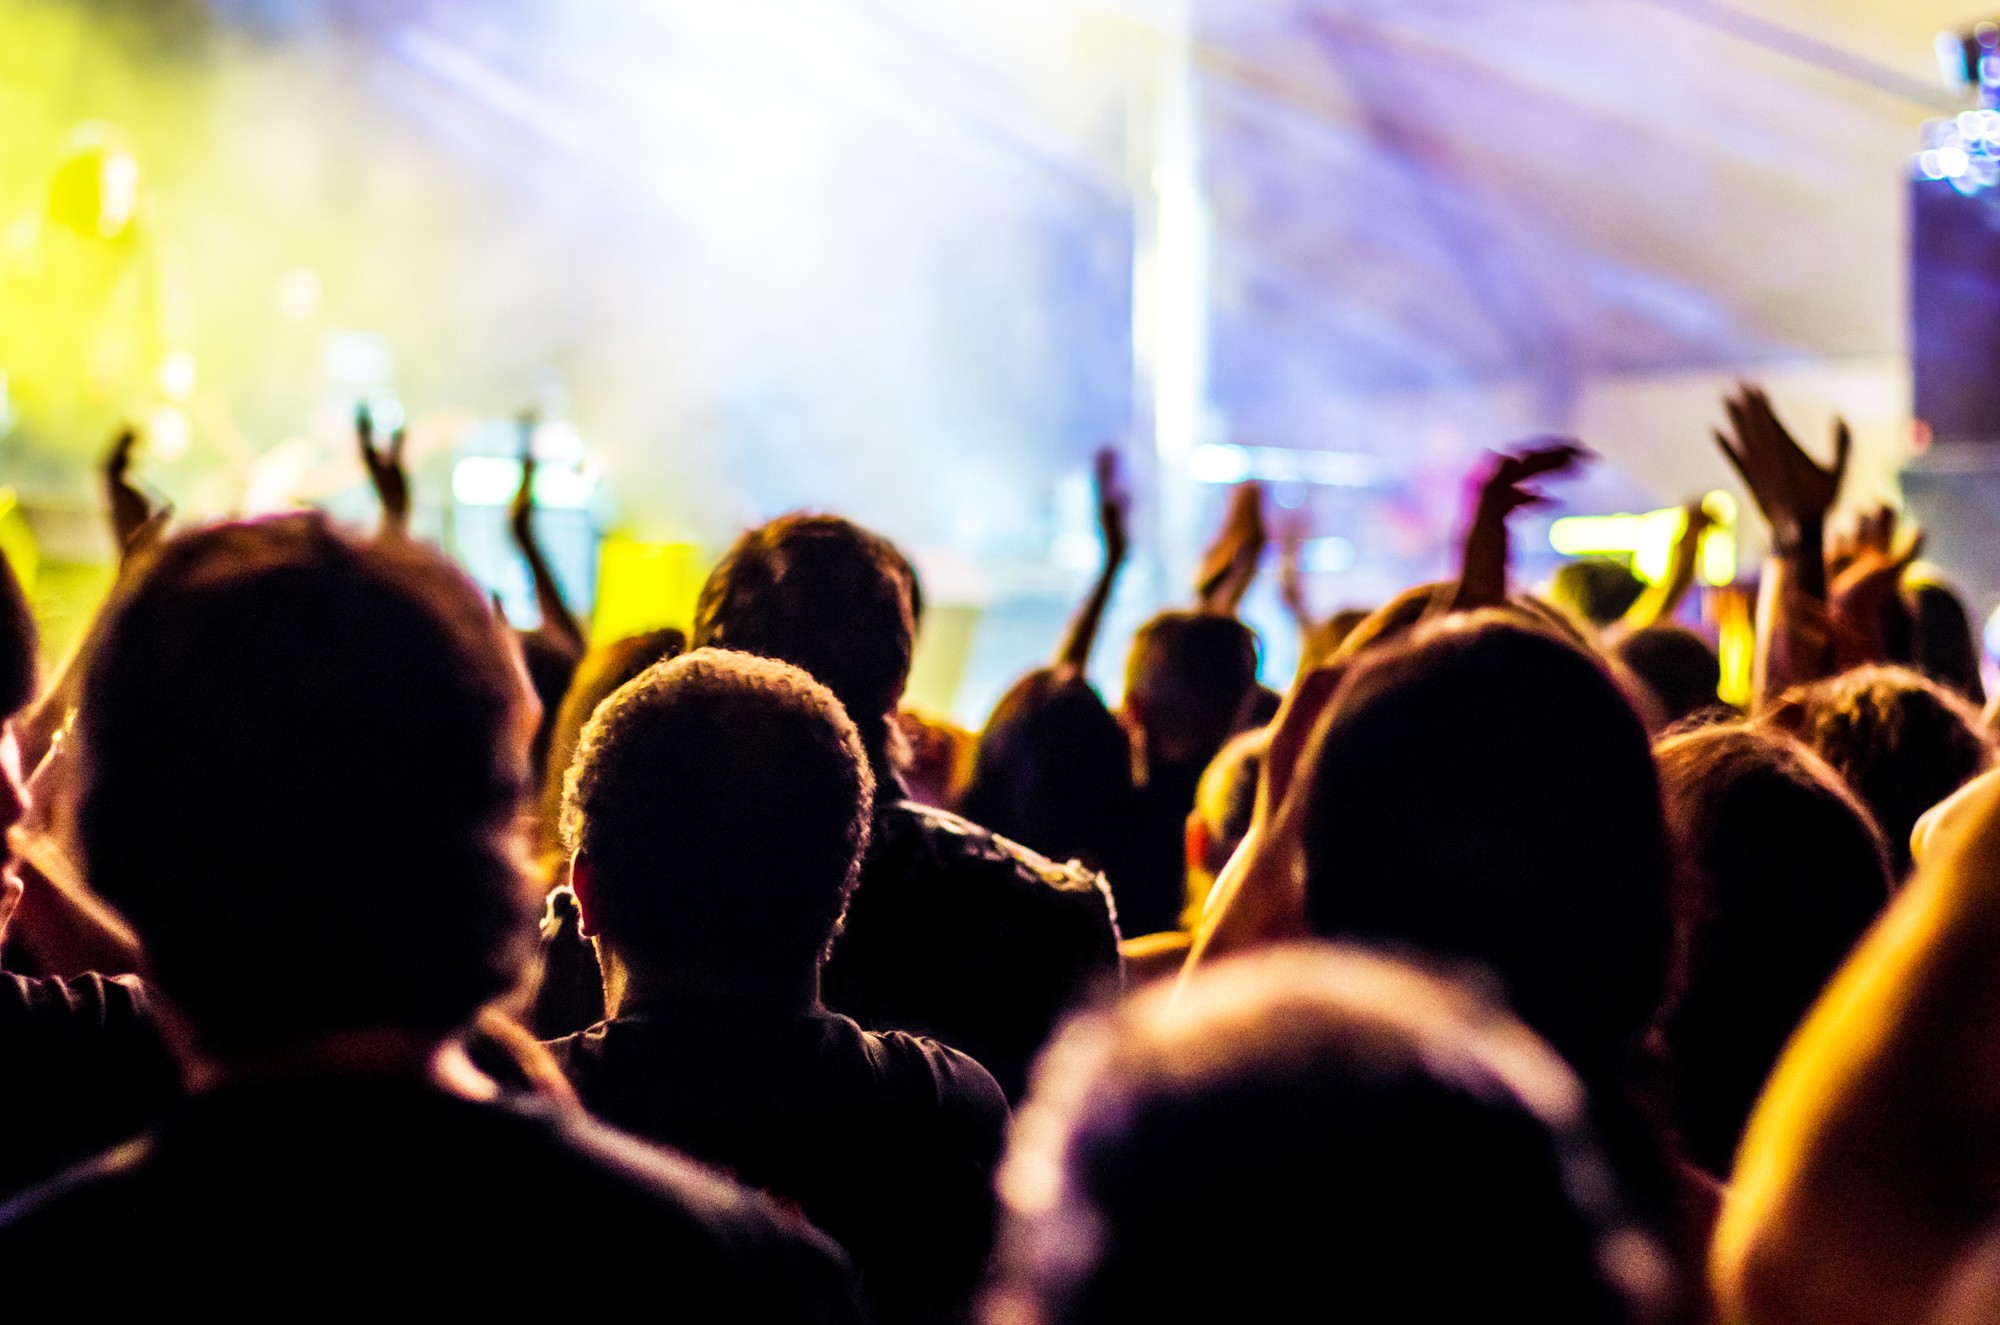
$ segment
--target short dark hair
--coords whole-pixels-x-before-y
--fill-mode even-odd
[[[23,709],[34,699],[36,691],[38,640],[36,625],[25,594],[12,566],[4,556],[0,556],[0,718],[10,717]]]
[[[528,771],[520,732],[525,700],[513,647],[473,584],[436,554],[406,540],[360,541],[304,514],[205,527],[173,538],[110,607],[84,680],[78,731],[82,753],[78,832],[88,879],[140,935],[153,979],[187,1017],[204,1047],[223,1056],[268,1050],[334,1031],[389,1026],[449,1033],[518,981],[528,954],[531,912],[512,834]]]
[[[1557,570],[1550,584],[1549,595],[1552,602],[1594,626],[1608,626],[1620,620],[1644,592],[1646,585],[1623,563],[1605,557],[1589,557],[1565,562]]]
[[[723,648],[781,660],[803,669],[833,692],[855,724],[872,756],[880,759],[889,748],[889,719],[898,706],[911,668],[917,618],[916,577],[907,559],[887,540],[847,520],[829,515],[795,513],[783,516],[742,535],[713,570],[699,593],[692,633],[692,646]]]
[[[1040,1062],[998,1179],[1006,1216],[987,1319],[1050,1325],[1120,1320],[1283,1319],[1317,1299],[1338,1319],[1436,1322],[1512,1318],[1611,1325],[1652,1316],[1670,1272],[1663,1252],[1633,1225],[1587,1128],[1585,1094],[1566,1067],[1507,1014],[1447,982],[1355,948],[1285,948],[1201,969],[1183,991],[1158,987],[1069,1023]]]
[[[1788,691],[1762,715],[1765,722],[1798,738],[1834,768],[1870,809],[1889,844],[1893,866],[1899,878],[1911,869],[1910,837],[1921,815],[1991,764],[1994,751],[1979,714],[1961,695],[1906,667],[1869,666]]]
[[[1187,743],[1202,766],[1246,720],[1257,687],[1258,645],[1256,634],[1236,617],[1201,611],[1164,611],[1150,618],[1136,632],[1128,658],[1126,681],[1127,704],[1143,711],[1149,746],[1157,746],[1162,735]]]
[[[735,652],[701,649],[651,667],[602,703],[587,726],[570,770],[563,815],[564,844],[590,858],[599,928],[612,948],[634,963],[697,963],[750,982],[815,968],[835,934],[866,846],[874,783],[856,730],[832,692],[794,665]]]
[[[1637,1041],[1658,1005],[1669,953],[1672,856],[1646,728],[1599,659],[1512,614],[1490,611],[1445,619],[1358,661],[1301,761],[1307,908],[1314,933],[1421,950],[1486,966],[1501,979],[1516,1010],[1590,1077]]]
[[[1784,1045],[1834,972],[1889,899],[1890,873],[1884,841],[1868,814],[1834,771],[1793,739],[1729,723],[1666,738],[1656,747],[1669,820],[1680,850],[1683,877],[1676,901],[1676,950],[1670,991],[1661,1019],[1675,1120],[1686,1155],[1712,1174],[1726,1177],[1749,1114]]]
[[[1618,660],[1644,684],[1660,705],[1662,721],[1669,726],[1703,710],[1719,707],[1720,663],[1717,651],[1693,631],[1677,625],[1663,624],[1644,627],[1618,642],[1613,651]]]

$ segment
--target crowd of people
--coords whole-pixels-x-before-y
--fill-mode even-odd
[[[916,716],[903,703],[924,602],[913,565],[889,540],[834,515],[789,514],[742,534],[702,586],[691,628],[595,642],[565,604],[536,541],[530,460],[512,514],[543,624],[517,632],[444,556],[411,537],[400,440],[357,429],[384,518],[365,532],[307,513],[181,529],[132,479],[133,437],[120,437],[103,472],[121,563],[111,596],[68,659],[43,674],[29,604],[0,562],[0,816],[8,830],[0,920],[0,1294],[32,1313],[634,1309],[685,1319],[1050,1325],[1133,1320],[1553,1321],[1614,1325],[1962,1325],[2000,1311],[2000,779],[1968,616],[1886,510],[1832,529],[1849,442],[1818,462],[1755,388],[1739,389],[1717,438],[1769,529],[1749,702],[1725,704],[1713,639],[1682,623],[1705,518],[1691,506],[1668,576],[1649,586],[1615,563],[1578,563],[1538,595],[1511,580],[1508,519],[1589,454],[1547,439],[1495,457],[1474,482],[1459,574],[1367,610],[1312,614],[1289,546],[1277,556],[1306,661],[1282,693],[1259,683],[1261,643],[1237,612],[1269,551],[1259,492],[1240,489],[1184,608],[1158,613],[1133,638],[1115,710],[1086,677],[1128,543],[1115,466],[1099,462],[1103,568],[1049,664],[1020,678],[976,735]]]

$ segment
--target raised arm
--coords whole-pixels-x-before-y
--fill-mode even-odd
[[[1683,523],[1672,547],[1667,575],[1658,582],[1647,586],[1620,620],[1606,631],[1607,640],[1625,636],[1671,618],[1678,610],[1695,583],[1702,541],[1715,522],[1700,501],[1691,501],[1683,507]]]
[[[1468,610],[1500,604],[1507,599],[1510,556],[1508,518],[1516,511],[1542,504],[1548,499],[1529,485],[1538,479],[1572,473],[1591,453],[1574,439],[1543,438],[1513,453],[1495,455],[1479,486],[1464,547],[1461,574],[1451,605],[1453,610]]]
[[[1269,537],[1263,514],[1262,485],[1254,482],[1239,484],[1232,492],[1230,507],[1221,530],[1205,554],[1197,575],[1195,590],[1201,610],[1227,616],[1237,615],[1242,601],[1255,579]]]
[[[100,470],[112,538],[118,558],[114,587],[146,562],[148,553],[163,539],[172,514],[171,504],[153,499],[132,481],[131,470],[137,434],[128,424],[116,434]],[[32,770],[41,763],[74,709],[84,668],[96,636],[95,618],[82,632],[42,693],[15,722],[22,767]]]
[[[529,569],[541,617],[540,632],[544,638],[561,644],[577,659],[581,659],[588,647],[585,632],[564,600],[557,582],[535,535],[533,489],[537,463],[532,452],[534,418],[525,414],[522,419],[521,481],[511,504],[509,526],[514,540]]]
[[[1101,573],[1070,624],[1057,655],[1056,666],[1080,673],[1085,671],[1112,591],[1129,550],[1128,535],[1129,497],[1120,485],[1115,452],[1108,448],[1097,453],[1094,469],[1094,485],[1097,504],[1099,530],[1105,554]]]
[[[1821,678],[1834,670],[1833,624],[1827,610],[1825,523],[1841,489],[1851,452],[1851,433],[1845,421],[1836,420],[1832,464],[1824,466],[1808,455],[1778,419],[1762,389],[1745,385],[1723,399],[1730,422],[1729,433],[1715,432],[1715,439],[1763,514],[1770,532],[1771,554],[1766,564],[1759,613],[1759,642],[1753,702],[1761,704],[1792,685]]]
[[[382,507],[381,537],[406,537],[410,528],[411,490],[404,462],[405,428],[400,425],[392,432],[386,448],[378,449],[375,443],[374,421],[366,401],[356,406],[355,428],[362,460]]]
[[[1991,1050],[2000,1036],[2000,773],[1972,782],[1918,827],[1920,869],[1852,955],[1788,1046],[1748,1126],[1713,1245],[1712,1272],[1724,1320],[1762,1325],[1923,1325],[1953,1269],[2000,1230],[2000,1062]]]
[[[1310,636],[1317,626],[1306,600],[1302,563],[1306,529],[1302,522],[1294,521],[1286,525],[1280,537],[1278,568],[1278,585],[1280,597],[1301,639]]]
[[[1899,529],[1899,518],[1893,508],[1883,505],[1859,518],[1854,534],[1842,541],[1828,561],[1839,568],[1832,573],[1828,591],[1830,614],[1836,626],[1834,642],[1835,664],[1840,669],[1889,661],[1889,617],[1900,610],[1899,597],[1903,575],[1922,552],[1926,535],[1915,526]]]

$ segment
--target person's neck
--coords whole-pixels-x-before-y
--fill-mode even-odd
[[[219,1055],[203,1049],[181,1027],[168,1030],[190,1090],[198,1091],[248,1083],[331,1081],[413,1085],[474,1100],[491,1100],[499,1088],[472,1063],[460,1035],[391,1027],[346,1030],[313,1037],[283,1047],[254,1053]]]
[[[678,964],[664,971],[631,964],[609,951],[604,955],[606,1016],[610,1018],[668,1012],[709,1011],[737,1016],[748,1014],[773,1017],[803,1016],[821,1009],[817,971],[801,979],[745,982],[739,972],[726,975],[711,967]]]

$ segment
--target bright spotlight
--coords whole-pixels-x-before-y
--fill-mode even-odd
[[[188,350],[175,350],[163,356],[156,370],[156,380],[163,394],[173,401],[186,401],[194,394],[197,378],[197,363],[194,355]]]
[[[180,459],[187,454],[191,441],[191,425],[185,412],[175,405],[164,404],[154,409],[148,416],[146,434],[151,451],[158,459],[171,462]]]

